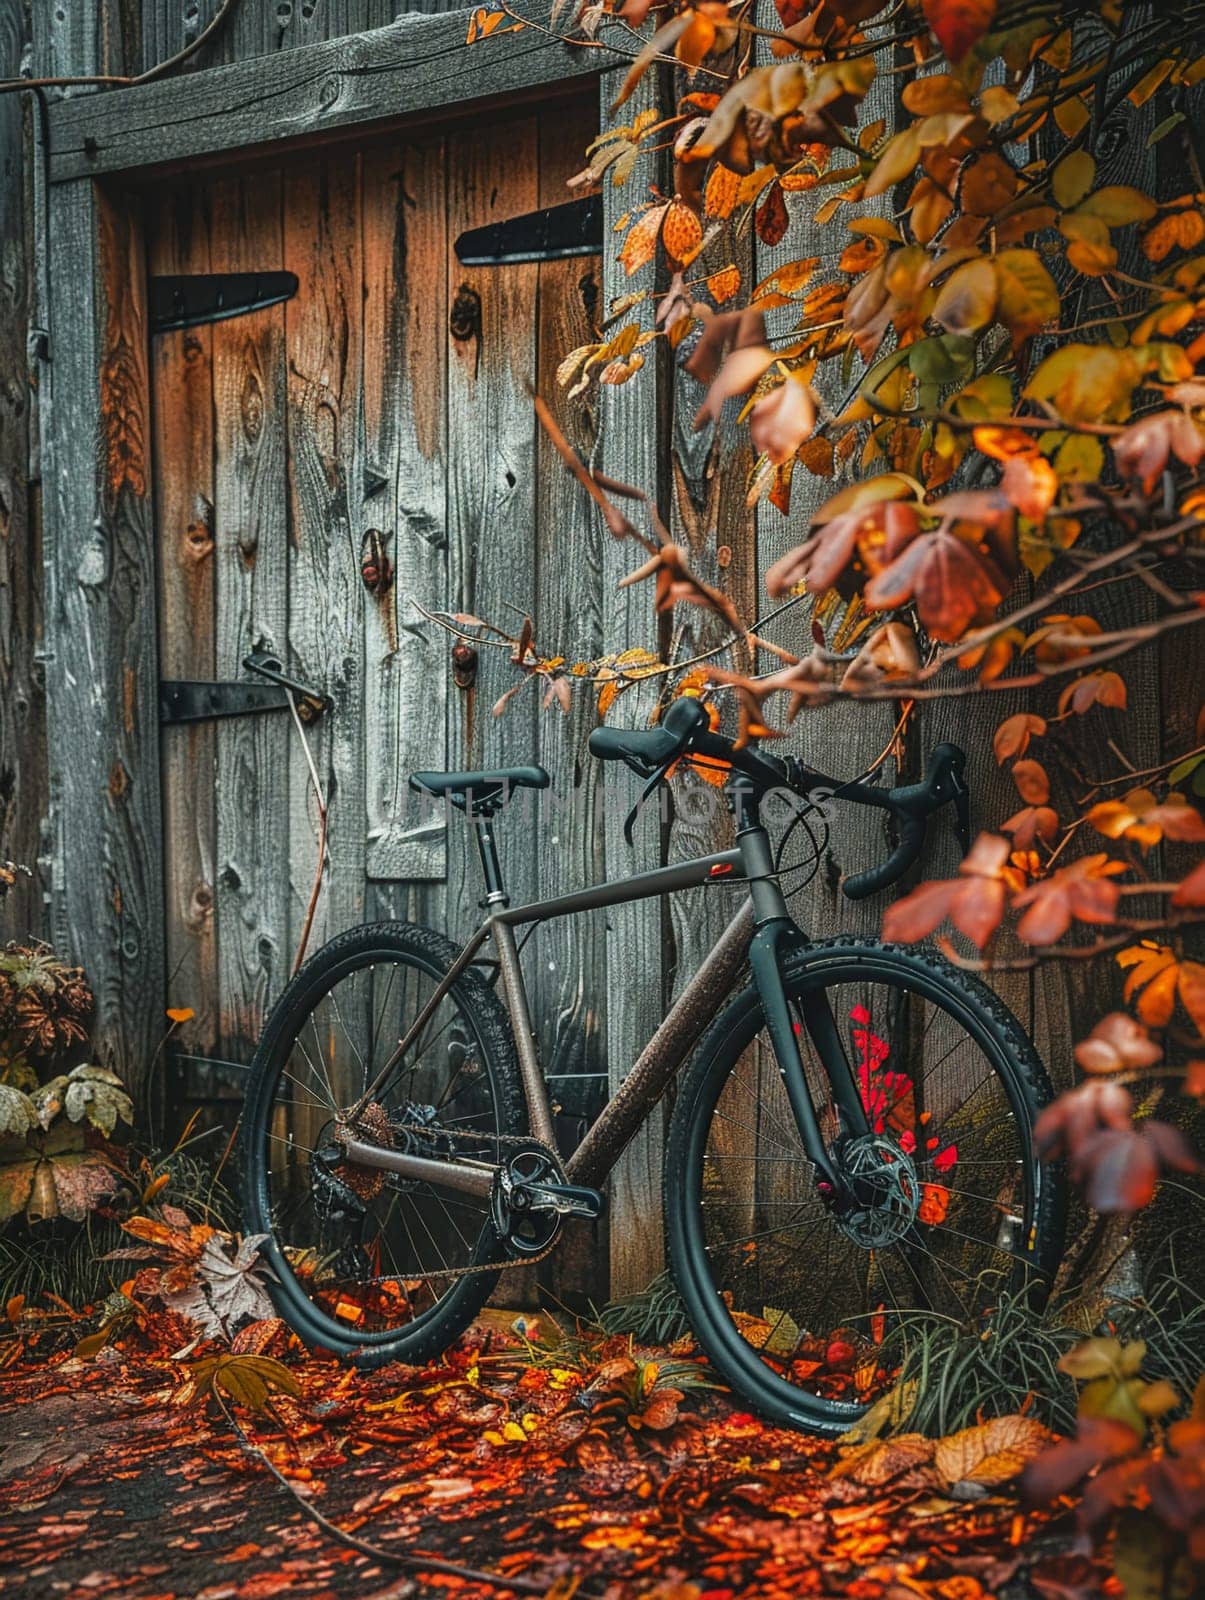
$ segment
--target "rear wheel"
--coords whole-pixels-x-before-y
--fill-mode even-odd
[[[666,1171],[666,1217],[672,1266],[692,1327],[715,1367],[745,1401],[780,1423],[831,1433],[845,1429],[895,1381],[888,1330],[917,1309],[973,1324],[1002,1293],[1046,1282],[1062,1249],[1063,1201],[1059,1176],[1036,1159],[1032,1122],[1052,1093],[1043,1068],[1020,1025],[988,989],[932,954],[846,939],[804,948],[787,959],[783,973],[811,1094],[829,1153],[857,1183],[862,1205],[844,1217],[834,1215],[817,1188],[790,1109],[755,988],[744,991],[713,1024],[683,1082],[674,1111]],[[828,1081],[804,1020],[804,1000],[814,1021],[820,997],[831,1013],[866,1114],[866,1130],[853,1137],[840,1124]]]
[[[332,1136],[339,1115],[356,1101],[393,1053],[459,952],[433,929],[390,923],[354,928],[315,953],[286,988],[270,1016],[253,1060],[243,1116],[244,1221],[248,1234],[266,1234],[263,1251],[276,1278],[270,1289],[278,1311],[306,1341],[371,1366],[395,1359],[417,1364],[439,1353],[467,1326],[491,1293],[503,1247],[490,1221],[488,1201],[349,1162]],[[468,969],[457,978],[379,1094],[361,1113],[355,1128],[368,1141],[432,1157],[455,1155],[498,1161],[498,1135],[520,1135],[527,1125],[511,1030],[496,995],[478,974]]]

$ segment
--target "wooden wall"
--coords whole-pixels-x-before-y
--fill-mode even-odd
[[[624,779],[601,771],[584,749],[596,712],[582,694],[567,717],[526,688],[499,719],[490,708],[515,678],[501,654],[484,649],[473,688],[452,683],[447,637],[417,622],[406,597],[508,620],[534,614],[540,647],[578,659],[615,646],[667,643],[646,588],[618,589],[637,552],[612,542],[536,431],[525,387],[535,381],[577,447],[652,495],[695,566],[751,615],[764,603],[763,576],[823,499],[864,470],[856,457],[830,479],[797,473],[791,515],[745,508],[748,440],[729,429],[692,431],[699,387],[660,353],[634,383],[570,401],[553,382],[559,356],[585,339],[612,296],[646,285],[614,264],[611,226],[633,196],[607,188],[604,259],[465,272],[449,248],[461,229],[557,201],[598,121],[590,79],[574,94],[499,115],[487,140],[445,122],[138,184],[85,177],[90,114],[106,140],[120,138],[120,99],[71,103],[70,141],[51,149],[52,293],[33,312],[51,338],[33,364],[47,440],[47,581],[38,585],[38,437],[27,438],[24,333],[27,272],[11,185],[0,243],[0,462],[33,463],[0,483],[0,845],[17,856],[43,848],[57,936],[100,975],[102,1053],[142,1082],[169,1003],[192,1007],[180,1054],[243,1061],[292,962],[313,871],[316,832],[303,755],[292,727],[279,715],[157,731],[156,677],[236,677],[249,647],[273,648],[336,701],[312,742],[331,804],[330,866],[312,942],[366,918],[412,916],[462,933],[476,914],[477,878],[463,838],[408,813],[404,778],[413,767],[541,760],[556,774],[558,813],[542,833],[514,811],[499,830],[514,895],[542,894],[707,850],[726,836],[682,791],[663,822],[646,812],[631,849],[622,838]],[[619,1081],[727,915],[729,892],[699,892],[540,930],[525,954],[547,1061],[572,1134]],[[39,70],[129,70],[165,59],[212,15],[214,0],[64,6],[39,3],[33,12]],[[302,281],[290,305],[149,340],[139,301],[142,272],[247,271],[285,266]],[[306,46],[388,22],[399,8],[385,0],[239,0],[224,31],[189,69]],[[612,1290],[639,1288],[660,1265],[660,1164],[667,1108],[658,1108],[613,1183]],[[877,930],[882,905],[847,903],[837,880],[882,858],[887,840],[873,821],[839,818],[825,868],[793,908],[808,932]],[[930,707],[910,731],[905,766],[949,736],[969,749],[978,820],[998,821],[1014,803],[990,755],[990,732],[1011,706]],[[1088,1015],[1101,996],[1052,971],[999,975],[998,987],[1046,1054],[1057,1083],[1070,1081],[1071,1005]],[[853,773],[883,748],[894,714],[885,705],[804,716],[789,746],[819,766]],[[1184,656],[1168,651],[1134,668],[1131,721],[1109,726],[1145,765],[1156,704],[1169,747],[1189,695]],[[182,1060],[175,1107],[212,1096],[232,1121],[238,1074]],[[359,579],[363,538],[376,529],[397,571],[388,596],[372,596]],[[39,608],[47,615],[52,742],[43,754],[37,657]],[[0,103],[0,158],[9,172],[21,119],[14,97]],[[957,860],[951,834],[937,829],[923,874],[943,876]],[[0,912],[18,932],[40,914],[40,883]],[[676,617],[682,655],[713,638],[708,619]],[[745,243],[742,269],[760,279],[783,253]],[[806,647],[795,613],[768,631],[788,649]],[[576,1235],[584,1283],[599,1242]],[[648,707],[633,694],[612,715],[641,720]],[[789,202],[803,222],[810,196]]]
[[[457,0],[234,0],[215,37],[182,65],[187,72],[349,36],[385,26],[406,13],[438,14],[460,9]],[[84,14],[76,29],[88,27],[87,13],[92,13],[97,48],[106,71],[125,75],[150,70],[193,43],[220,10],[222,0],[95,0],[77,7]]]
[[[42,638],[37,501],[39,491],[36,432],[27,341],[31,321],[32,233],[29,224],[31,176],[23,155],[31,109],[19,95],[0,96],[0,859],[8,857],[33,870],[34,876],[21,875],[0,906],[0,938],[42,932],[44,909],[39,859],[43,854],[41,826],[47,805],[44,681],[39,656]],[[0,6],[0,77],[18,73],[26,40],[21,5]]]

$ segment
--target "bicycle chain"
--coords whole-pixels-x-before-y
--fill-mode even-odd
[[[539,1151],[551,1159],[559,1173],[562,1169],[559,1154],[541,1140],[534,1136],[473,1133],[467,1130],[457,1130],[441,1127],[434,1129],[430,1127],[400,1123],[391,1125],[396,1131],[420,1136],[429,1139],[435,1134],[440,1137],[477,1142],[487,1140],[497,1145],[506,1144]],[[539,1251],[492,1263],[473,1264],[460,1268],[442,1268],[419,1276],[453,1279],[486,1273],[496,1273],[533,1265],[545,1259],[554,1252],[559,1243],[561,1229],[559,1225],[549,1244]],[[367,1280],[373,1284],[389,1280],[385,1278]]]

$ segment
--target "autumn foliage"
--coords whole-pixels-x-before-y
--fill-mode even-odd
[[[661,700],[694,693],[739,723],[738,739],[774,739],[809,709],[838,699],[891,701],[904,731],[920,705],[945,697],[1024,697],[995,729],[993,754],[1017,793],[948,881],[921,883],[886,911],[885,937],[908,943],[933,936],[958,963],[1026,971],[1045,961],[1115,962],[1118,1005],[1075,1051],[1091,1081],[1047,1114],[1039,1133],[1051,1152],[1065,1150],[1100,1210],[1129,1212],[1148,1201],[1159,1170],[1193,1171],[1196,1160],[1180,1131],[1149,1113],[1165,1090],[1205,1090],[1205,965],[1193,955],[1205,905],[1205,705],[1183,750],[1140,771],[1111,743],[1115,769],[1097,772],[1082,751],[1102,715],[1152,716],[1150,704],[1131,705],[1130,663],[1158,647],[1197,650],[1203,524],[1205,193],[1193,124],[1205,70],[1192,6],[1162,5],[1141,23],[1133,6],[954,0],[882,7],[869,0],[777,0],[776,16],[716,0],[659,5],[583,6],[568,38],[614,40],[614,19],[646,31],[576,186],[610,185],[631,198],[614,248],[635,289],[610,305],[596,340],[565,355],[557,377],[570,393],[651,380],[659,346],[705,388],[694,427],[748,428],[754,457],[746,498],[799,537],[763,574],[767,601],[798,612],[803,653],[783,649],[701,578],[640,490],[600,480],[557,443],[615,535],[645,547],[627,582],[652,579],[654,609],[703,608],[723,618],[722,642],[685,661],[630,647],[586,663],[540,653],[530,626],[512,652],[525,681],[544,680],[547,704],[593,686],[604,717],[626,691],[654,679]],[[1145,146],[1119,173],[1101,131],[1124,105]],[[851,481],[827,497],[818,482],[840,472]],[[670,65],[673,95],[649,87]]]

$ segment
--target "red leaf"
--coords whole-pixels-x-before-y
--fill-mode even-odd
[[[992,23],[996,9],[996,0],[924,0],[923,7],[925,17],[932,31],[951,61],[959,62],[984,35]]]

